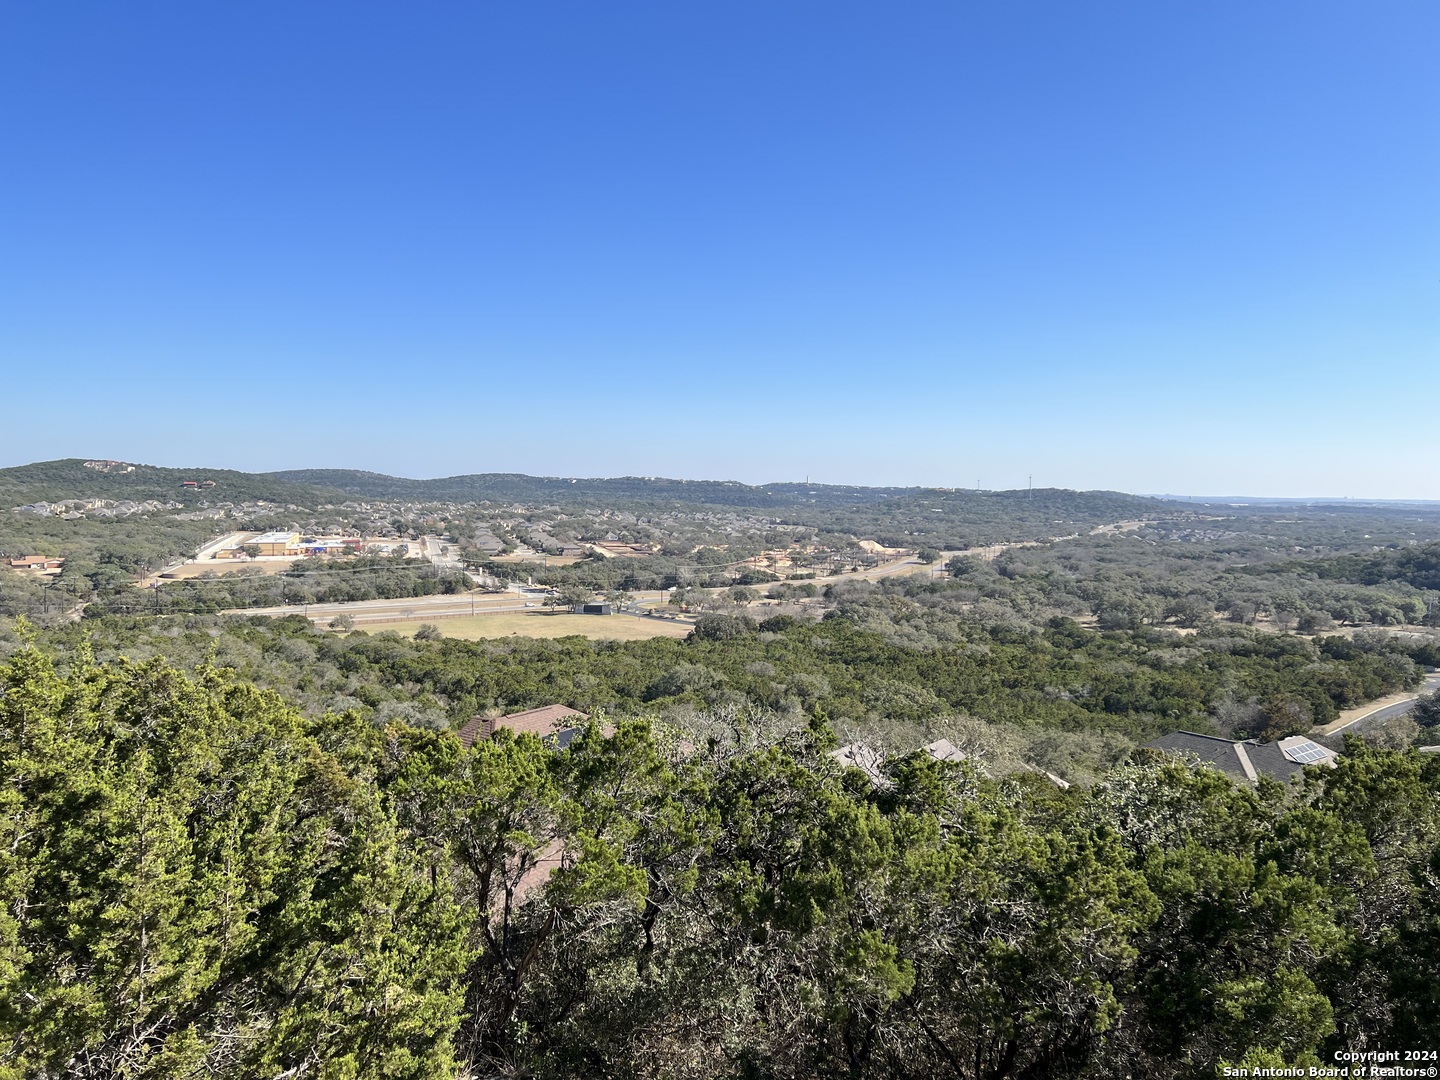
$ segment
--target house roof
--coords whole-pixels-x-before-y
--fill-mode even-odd
[[[859,769],[875,786],[889,786],[890,781],[884,770],[884,756],[878,751],[866,744],[857,742],[848,744],[830,752],[829,756],[843,767]]]
[[[965,761],[968,756],[947,739],[942,738],[921,748],[933,758],[940,761],[956,762]]]
[[[884,788],[890,786],[892,782],[886,771],[886,758],[882,752],[863,742],[852,742],[830,752],[829,756],[844,768],[855,768],[863,772],[873,785]],[[921,747],[922,751],[937,761],[956,763],[966,760],[967,755],[948,740],[943,738]]]
[[[549,705],[496,718],[474,717],[463,726],[457,734],[464,746],[469,747],[481,738],[489,737],[497,727],[506,727],[517,733],[529,733],[543,736],[561,733],[577,727],[584,721],[589,719],[588,715],[560,704]],[[570,737],[562,737],[560,741],[561,748],[568,744]]]
[[[1338,755],[1302,736],[1291,736],[1274,743],[1262,743],[1256,740],[1237,741],[1185,731],[1176,731],[1146,743],[1147,747],[1173,753],[1193,755],[1203,762],[1213,765],[1233,778],[1254,784],[1261,774],[1282,781],[1290,780],[1308,765],[1317,764],[1333,765]]]
[[[13,568],[22,568],[52,564],[59,565],[64,563],[62,558],[33,555],[19,558],[11,558],[9,565]]]

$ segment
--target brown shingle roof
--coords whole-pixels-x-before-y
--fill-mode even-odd
[[[492,736],[497,727],[506,727],[517,733],[529,733],[545,736],[563,728],[575,727],[587,720],[588,715],[560,704],[549,705],[496,718],[473,717],[457,733],[463,745],[469,747],[478,740]]]

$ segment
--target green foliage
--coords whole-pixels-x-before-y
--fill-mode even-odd
[[[307,723],[278,700],[210,666],[192,680],[162,662],[102,664],[79,652],[64,671],[31,645],[21,647],[0,679],[0,1075],[442,1077],[464,1066],[472,1075],[855,1078],[1086,1076],[1210,1077],[1222,1062],[1314,1064],[1345,1048],[1433,1044],[1440,968],[1440,760],[1349,743],[1336,769],[1312,769],[1295,790],[1238,787],[1220,773],[1145,754],[1088,791],[1058,791],[1042,779],[1000,780],[916,753],[890,756],[877,786],[827,757],[835,738],[822,715],[771,738],[739,718],[700,745],[651,720],[594,721],[561,752],[531,735],[500,734],[466,749],[451,735],[396,725],[380,730],[352,711]],[[437,658],[455,645],[350,639]],[[1092,644],[1073,624],[1057,623],[1046,634],[1071,650]],[[829,651],[878,649],[865,635],[827,639]],[[730,649],[750,637],[671,647]]]
[[[80,520],[14,515],[0,508],[0,555],[15,557],[37,554],[64,557],[67,563],[54,581],[0,568],[0,615],[35,614],[65,610],[95,597],[137,593],[133,585],[136,576],[189,556],[214,534],[211,525],[164,516],[114,519]]]
[[[152,590],[117,589],[85,609],[88,619],[114,614],[141,614],[208,613],[241,608],[388,599],[463,592],[470,583],[457,573],[444,574],[428,561],[390,556],[358,556],[335,560],[296,560],[287,571],[279,574],[234,572],[173,581]]]
[[[661,586],[700,616],[691,637],[625,643],[322,633],[303,618],[217,617],[219,608],[421,594],[446,587],[429,564],[396,559],[297,564],[286,574],[132,588],[134,575],[194,549],[212,527],[162,514],[107,522],[9,515],[3,543],[68,559],[47,596],[20,574],[0,574],[0,602],[17,611],[88,606],[88,619],[0,636],[0,953],[0,1076],[493,1076],[649,1078],[1209,1077],[1222,1062],[1312,1065],[1341,1049],[1440,1042],[1440,760],[1350,741],[1338,767],[1252,789],[1143,751],[1122,765],[1135,743],[1175,727],[1277,737],[1417,682],[1440,657],[1435,639],[1348,628],[1433,618],[1433,510],[1189,507],[1109,493],[997,493],[479,477],[417,482],[349,473],[261,478],[202,473],[219,498],[340,498],[296,479],[402,500],[503,498],[565,509],[384,509],[383,527],[404,535],[445,525],[465,552],[619,539],[658,553],[554,567],[487,563],[497,576],[536,576],[576,599]],[[800,568],[863,563],[862,535],[943,559],[950,574],[808,584],[775,581],[743,560],[785,548]],[[102,474],[68,461],[0,472],[16,500],[160,491],[179,479],[166,473]],[[466,749],[446,730],[472,717],[561,701],[597,718],[565,748],[508,732]],[[853,738],[880,747],[878,783],[827,756]],[[973,756],[957,766],[914,750],[942,734]],[[1071,540],[985,552],[955,548],[1067,534]],[[1062,792],[1036,766],[1080,781]],[[1424,697],[1414,716],[1430,726],[1436,703]]]
[[[284,480],[270,475],[209,468],[177,469],[138,464],[129,472],[102,471],[85,467],[82,458],[56,460],[0,469],[0,505],[5,509],[25,503],[91,498],[139,501],[154,500],[193,503],[205,500],[257,500],[314,505],[321,501],[343,500],[344,494],[335,488]],[[208,482],[214,485],[204,489],[183,488],[184,481]]]
[[[46,640],[70,650],[89,640],[102,656],[165,656],[198,664],[212,652],[246,678],[285,692],[316,716],[328,709],[374,709],[383,723],[402,705],[458,724],[480,710],[514,711],[558,701],[583,711],[630,715],[656,709],[750,706],[796,715],[821,708],[839,725],[879,732],[929,729],[938,718],[968,716],[1024,733],[1036,748],[1044,735],[1055,747],[1045,767],[1069,776],[1073,766],[1058,743],[1090,732],[1125,745],[1178,728],[1206,731],[1229,701],[1274,702],[1282,719],[1309,715],[1322,722],[1348,706],[1417,684],[1420,672],[1408,657],[1387,647],[1332,655],[1326,644],[1232,628],[1187,637],[1151,630],[1097,633],[1068,620],[1053,621],[1037,636],[1006,623],[987,628],[960,621],[938,627],[949,640],[922,649],[894,636],[892,624],[870,630],[864,608],[814,624],[705,615],[687,641],[596,642],[580,638],[415,641],[384,634],[322,634],[303,619],[94,619],[49,632]],[[942,733],[910,741],[907,750]]]
[[[1372,585],[1390,582],[1400,582],[1419,589],[1440,591],[1440,544],[1432,543],[1418,546],[1366,554],[1348,554],[1326,559],[1298,561],[1286,564],[1285,569],[1304,570],[1324,579]]]
[[[1423,694],[1418,698],[1411,715],[1414,720],[1424,729],[1432,729],[1440,725],[1440,691],[1434,691],[1427,694]]]
[[[450,1041],[458,1004],[452,982],[465,962],[453,899],[425,882],[374,786],[322,751],[281,701],[209,670],[196,683],[161,663],[99,667],[80,657],[64,675],[35,650],[24,650],[0,674],[0,808],[5,830],[0,852],[0,1075],[189,1077],[201,1074],[274,1075],[303,1065],[317,1075],[343,1077],[437,1076],[454,1071]]]

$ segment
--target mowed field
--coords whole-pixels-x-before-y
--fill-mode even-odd
[[[449,617],[432,621],[443,636],[467,640],[516,636],[551,638],[577,635],[597,640],[639,640],[662,636],[683,638],[694,628],[687,622],[619,615],[602,616],[529,612],[517,612],[468,617]],[[366,622],[358,628],[370,633],[392,629],[405,637],[412,636],[424,622],[423,617],[391,622]]]

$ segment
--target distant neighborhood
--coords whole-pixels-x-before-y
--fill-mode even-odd
[[[40,516],[53,516],[75,521],[87,517],[100,518],[124,517],[182,509],[184,504],[171,501],[148,500],[140,502],[128,500],[112,500],[92,498],[64,500],[53,502],[40,501],[15,507],[14,512],[25,515]]]

